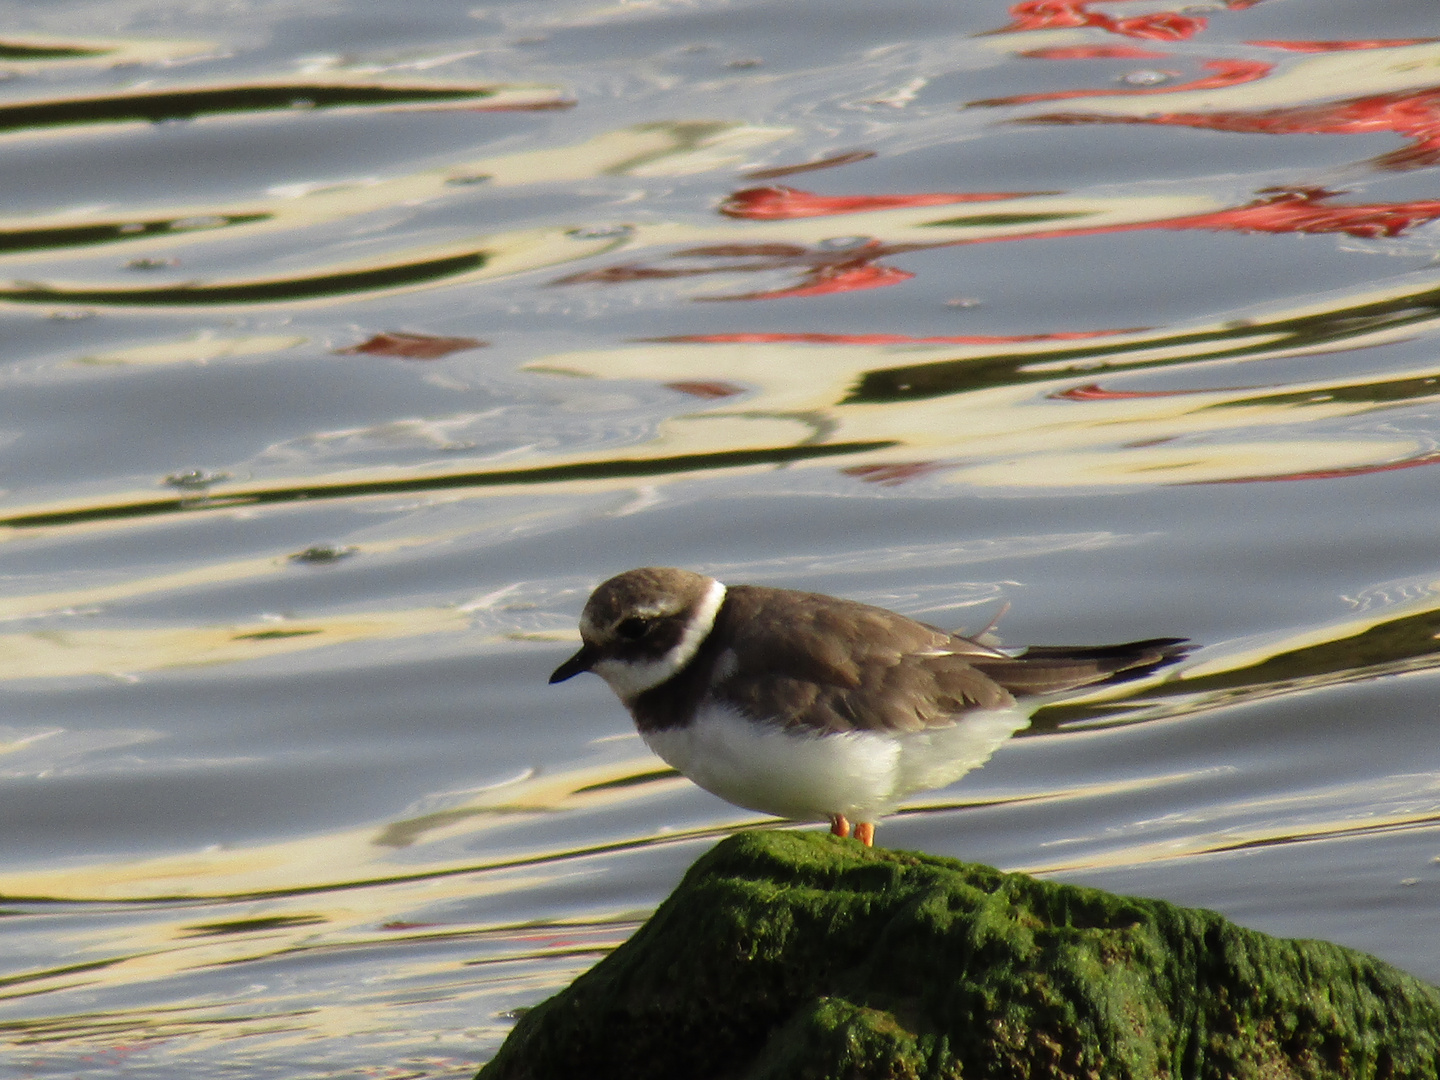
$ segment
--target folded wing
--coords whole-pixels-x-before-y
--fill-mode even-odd
[[[727,704],[752,717],[819,734],[858,731],[910,732],[950,724],[957,715],[974,709],[999,709],[1014,705],[1015,699],[1138,677],[1185,656],[1185,639],[1153,639],[1103,647],[1032,647],[1014,656],[885,610],[826,596],[785,593],[784,619],[766,610],[777,592],[759,587],[735,586],[729,593],[726,616],[744,624],[756,645],[744,659],[722,660],[712,691]]]

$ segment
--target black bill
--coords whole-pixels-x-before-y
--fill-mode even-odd
[[[580,650],[555,669],[548,680],[550,684],[561,682],[585,671],[589,671],[598,657],[595,650],[588,644],[582,646]]]

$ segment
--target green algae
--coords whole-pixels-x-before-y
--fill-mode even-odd
[[[761,1080],[835,1078],[1049,1080],[1172,1078],[1179,1080],[1431,1080],[1440,1075],[1440,991],[1374,958],[1327,942],[1278,939],[1237,926],[1216,913],[1061,884],[915,853],[870,849],[817,832],[770,831],[730,837],[699,859],[670,898],[630,940],[559,994],[526,1013],[481,1077],[487,1080],[574,1078]]]

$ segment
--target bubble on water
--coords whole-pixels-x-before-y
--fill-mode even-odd
[[[817,245],[819,249],[829,251],[849,250],[865,246],[872,242],[869,236],[842,236],[822,239]]]
[[[333,70],[342,66],[346,58],[337,54],[314,54],[298,58],[296,62],[298,70],[304,73],[315,73]]]
[[[602,239],[628,236],[633,230],[632,226],[624,224],[582,226],[568,230],[566,236],[577,239]]]
[[[174,220],[170,224],[170,229],[176,231],[186,231],[218,228],[227,224],[228,219],[222,216],[214,215],[198,215]]]
[[[169,486],[186,490],[201,488],[229,479],[229,474],[221,472],[212,473],[202,469],[194,469],[168,475],[164,478],[164,483]]]
[[[319,544],[307,548],[288,557],[290,562],[314,565],[322,565],[336,562],[354,555],[360,550],[353,546]]]
[[[1142,87],[1154,86],[1169,82],[1173,77],[1173,73],[1151,69],[1142,69],[1125,74],[1119,81],[1127,85]]]

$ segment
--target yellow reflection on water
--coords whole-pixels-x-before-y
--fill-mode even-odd
[[[526,366],[537,379],[565,378],[569,398],[581,401],[583,382],[638,381],[656,383],[675,396],[673,410],[645,442],[594,452],[524,452],[496,459],[446,454],[445,465],[361,469],[208,484],[202,496],[140,492],[11,508],[0,523],[7,531],[83,527],[109,528],[147,518],[303,501],[394,496],[454,499],[516,491],[585,493],[657,485],[709,472],[758,473],[782,467],[839,469],[854,483],[902,484],[925,474],[976,486],[1092,487],[1322,478],[1421,465],[1437,460],[1427,440],[1392,426],[1344,431],[1332,422],[1430,402],[1440,396],[1440,367],[1413,367],[1267,384],[1214,387],[1209,365],[1223,363],[1228,383],[1256,362],[1373,346],[1433,331],[1440,320],[1440,278],[1430,276],[1306,302],[1244,319],[1164,330],[942,342],[835,335],[728,335],[706,340],[675,339],[548,356]],[[573,238],[553,233],[512,237],[515,259],[473,273],[502,273],[559,256]],[[1172,381],[1160,390],[1120,379],[1162,370]]]
[[[0,289],[0,299],[23,303],[207,307],[279,303],[328,303],[363,296],[369,297],[424,287],[439,280],[456,283],[495,279],[596,254],[616,246],[615,238],[578,236],[568,229],[534,229],[484,236],[384,254],[361,260],[321,262],[282,275],[244,276],[149,287],[118,287],[102,282],[16,282]]]
[[[1440,775],[1422,774],[1366,780],[1360,783],[1225,803],[1214,807],[1189,809],[1182,815],[1134,824],[1124,829],[1117,844],[1113,835],[1106,837],[1111,842],[1098,849],[1093,836],[1073,839],[1088,848],[1083,855],[1042,860],[1018,869],[1028,873],[1047,873],[1120,867],[1281,845],[1339,840],[1361,840],[1401,831],[1440,832]],[[1148,834],[1169,829],[1179,833],[1169,839],[1151,839]]]
[[[93,365],[154,366],[187,363],[201,365],[214,361],[268,354],[295,348],[306,343],[308,338],[297,335],[264,335],[220,336],[203,333],[178,341],[164,341],[141,345],[110,349],[77,358],[76,363]]]
[[[456,609],[420,609],[384,611],[342,616],[211,626],[168,627],[160,629],[49,629],[0,635],[0,680],[73,677],[87,675],[124,675],[170,668],[233,663],[348,643],[396,639],[442,632],[456,633],[468,629],[468,619]]]
[[[668,342],[548,357],[528,365],[532,371],[607,380],[648,380],[681,386],[714,384],[746,390],[667,418],[650,447],[652,453],[695,453],[776,441],[788,424],[808,438],[836,442],[883,442],[890,445],[858,455],[845,465],[920,464],[943,467],[952,481],[983,486],[1089,486],[1207,482],[1353,469],[1407,458],[1428,449],[1420,437],[1347,433],[1276,436],[1278,431],[1440,397],[1440,369],[1404,369],[1286,384],[1274,395],[1252,386],[1184,391],[1132,392],[1094,385],[1096,379],[1186,364],[1202,380],[1201,363],[1223,357],[1230,365],[1335,348],[1336,338],[1317,328],[1311,340],[1300,340],[1307,328],[1348,307],[1380,305],[1397,297],[1393,290],[1383,301],[1372,292],[1344,298],[1318,312],[1313,304],[1252,320],[1248,325],[1219,324],[1178,331],[1118,334],[1086,345],[1030,341],[944,345],[754,341]],[[1417,330],[1412,322],[1401,328],[1379,319],[1356,338],[1353,324],[1343,330],[1347,345],[1377,344]]]
[[[1310,104],[1320,100],[1421,89],[1440,83],[1440,43],[1432,41],[1406,45],[1332,52],[1292,59],[1259,80],[1206,89],[1178,90],[1155,95],[1076,97],[1066,100],[1065,108],[1083,107],[1086,112],[1144,117],[1158,112],[1191,113],[1265,109]]]
[[[504,187],[574,181],[610,176],[683,175],[736,165],[754,148],[787,136],[790,129],[759,127],[736,122],[655,122],[604,132],[581,143],[479,158],[393,177],[278,187],[265,199],[152,207],[126,212],[122,207],[0,218],[0,240],[8,233],[31,235],[51,230],[56,238],[43,251],[47,259],[90,257],[94,243],[64,242],[66,235],[111,226],[120,231],[105,236],[106,244],[119,244],[128,256],[173,255],[195,245],[276,234],[452,197],[470,185]],[[539,266],[605,252],[628,242],[624,234],[575,239],[561,259],[536,262]],[[33,261],[37,249],[5,251],[0,246],[0,263]],[[54,284],[53,288],[74,290],[74,284]]]
[[[1440,667],[1440,579],[1406,584],[1402,598],[1393,603],[1359,604],[1357,614],[1321,625],[1244,640],[1194,658],[1167,678],[1138,688],[1122,685],[1100,688],[1041,709],[1033,720],[1034,731],[1044,732],[1062,725],[1102,727],[1185,715],[1243,702],[1390,674],[1422,671]]]
[[[127,38],[101,38],[5,32],[0,42],[5,54],[0,56],[0,72],[31,73],[60,69],[87,68],[103,69],[138,64],[162,64],[196,59],[217,54],[218,48],[215,43],[201,40],[174,40]]]
[[[615,762],[557,770],[541,776],[528,775],[480,791],[448,807],[381,824],[268,843],[136,859],[124,859],[87,866],[0,872],[0,896],[75,901],[125,901],[262,896],[353,888],[360,885],[410,883],[430,896],[434,880],[487,870],[523,868],[575,856],[582,851],[556,851],[545,845],[521,846],[493,856],[459,863],[453,854],[459,837],[479,838],[497,828],[512,828],[518,820],[566,812],[587,814],[637,799],[667,794],[684,781],[653,757],[642,756]],[[599,842],[588,851],[618,850],[657,841],[673,842],[692,833],[667,832]],[[737,809],[730,820],[694,833],[703,836],[754,817]],[[492,888],[488,878],[455,885],[472,894]],[[500,890],[525,887],[507,876]],[[363,889],[354,894],[356,904],[370,904]]]
[[[287,555],[224,561],[163,573],[130,577],[109,583],[58,591],[0,596],[0,622],[58,614],[87,613],[118,601],[151,597],[180,590],[226,584],[295,571],[295,556]],[[446,541],[466,534],[466,530],[452,529],[426,534],[371,541],[348,550],[346,555],[395,553]]]

